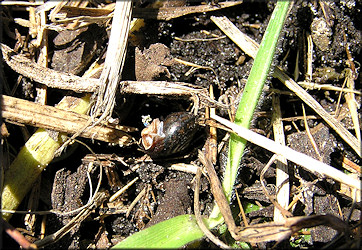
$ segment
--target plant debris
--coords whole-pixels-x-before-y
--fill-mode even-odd
[[[220,121],[233,120],[256,54],[276,2],[250,1],[176,1],[52,1],[2,1],[0,5],[2,34],[0,45],[2,60],[1,86],[2,90],[1,115],[2,172],[5,176],[2,208],[4,212],[2,239],[5,247],[87,248],[109,248],[142,230],[180,215],[195,215],[197,224],[206,236],[188,246],[195,248],[207,247],[300,248],[361,248],[361,188],[357,185],[361,177],[361,78],[360,74],[361,42],[361,1],[295,1],[284,26],[270,73],[250,127],[252,131],[312,158],[311,163],[293,163],[290,155],[272,155],[278,147],[264,148],[249,142],[243,154],[231,201],[226,200],[220,181],[223,177],[227,161],[230,132],[238,133],[238,129]],[[47,151],[54,153],[50,156],[40,155],[41,177],[24,178],[28,183],[15,183],[16,187],[33,187],[13,208],[4,208],[5,200],[13,190],[9,189],[9,177],[25,143],[36,134],[36,128],[43,128],[48,141],[58,144]],[[193,126],[183,126],[177,135],[171,131],[164,149],[156,155],[144,148],[141,131],[149,129],[148,121],[163,120],[174,114],[196,114]],[[220,227],[209,230],[203,218],[207,218],[217,203],[224,218],[229,233]],[[63,98],[69,101],[69,107],[83,101],[85,110],[79,112],[59,105]],[[184,122],[176,117],[167,128],[172,128]],[[186,134],[193,135],[185,142],[177,140]],[[33,151],[44,150],[40,141]],[[20,167],[34,164],[33,158]],[[157,125],[153,134],[163,133]],[[317,163],[326,168],[320,169],[313,165]]]

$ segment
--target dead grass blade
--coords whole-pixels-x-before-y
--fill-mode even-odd
[[[110,14],[114,11],[115,4],[111,3],[102,8],[79,7],[71,6],[63,6],[58,12],[59,16],[62,16],[64,21],[67,18],[82,17],[80,16],[95,17],[107,16]],[[109,16],[108,19],[110,18]]]
[[[154,81],[153,81],[121,81],[123,88],[123,93],[134,94],[154,95],[165,96],[169,96],[173,98],[190,98],[197,102],[199,101],[210,107],[217,107],[227,109],[228,106],[220,102],[216,101],[209,97],[206,89],[198,86],[187,83],[181,82]]]
[[[236,225],[234,220],[232,216],[232,212],[222,188],[221,183],[211,162],[211,160],[206,157],[204,153],[203,153],[199,150],[198,156],[200,161],[204,166],[206,170],[209,177],[210,187],[211,185],[211,191],[218,206],[228,228],[233,238],[236,239],[237,226]]]
[[[218,5],[220,6],[212,5],[184,6],[180,7],[172,7],[150,8],[135,8],[133,12],[133,16],[137,18],[151,19],[164,20],[166,21],[186,15],[195,13],[208,12],[230,7],[241,4],[244,1],[231,1],[227,2],[219,2]],[[95,22],[106,21],[110,19],[110,15],[114,9],[114,3],[112,3],[103,8],[86,8],[70,6],[66,5],[56,11],[52,16],[52,21],[58,23],[70,23],[76,20],[84,22]],[[6,5],[10,4],[6,2],[18,2],[16,1],[4,1]],[[25,5],[32,5],[27,3],[22,3]],[[40,5],[38,4],[32,4],[34,5]]]
[[[7,6],[17,5],[18,6],[38,6],[42,4],[37,2],[20,1],[9,1],[5,0],[5,1],[0,2],[0,5]]]
[[[310,95],[288,76],[284,73],[282,71],[279,67],[275,68],[274,76],[276,77],[298,96],[300,98],[319,115],[323,118],[323,119],[350,147],[356,152],[358,156],[362,156],[361,146],[361,142],[355,137],[337,120],[333,117]]]
[[[329,84],[320,84],[312,82],[302,81],[303,82],[298,82],[298,86],[299,85],[307,89],[327,90],[342,92],[347,93],[353,93],[361,96],[362,94],[362,92],[357,90],[352,89],[348,89],[339,87],[333,86]]]
[[[318,146],[311,132],[307,121],[305,109],[303,104],[302,103],[303,118],[305,130],[310,142],[311,143],[314,150],[317,155],[319,160],[321,161],[323,160],[320,153]]]
[[[193,95],[207,96],[207,90],[198,86],[187,83],[179,82],[155,81],[122,81],[123,89],[124,93],[134,94],[157,95],[170,95],[176,97],[189,97]]]
[[[47,20],[45,11],[43,11],[36,13],[35,8],[31,7],[29,9],[29,19],[32,23],[33,29],[29,29],[29,34],[37,37],[35,44],[35,46],[39,47],[40,51],[37,61],[37,64],[47,68],[48,66],[48,32],[45,28]],[[40,86],[36,86],[36,91],[37,93],[36,98],[36,102],[43,104],[46,104],[47,100],[47,88],[44,84]]]

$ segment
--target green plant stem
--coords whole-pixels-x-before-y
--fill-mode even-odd
[[[290,1],[278,1],[271,17],[252,67],[251,71],[235,116],[235,124],[239,125],[248,129],[259,100],[266,79],[269,73],[275,51],[282,28],[290,6]],[[231,134],[229,145],[228,162],[226,167],[222,184],[226,197],[230,202],[231,199],[233,188],[238,171],[241,158],[245,148],[246,141],[235,134]],[[209,225],[211,228],[224,221],[216,204],[209,218]]]

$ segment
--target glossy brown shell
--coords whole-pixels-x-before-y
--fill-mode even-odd
[[[142,138],[142,145],[145,152],[150,155],[154,157],[160,157],[167,156],[178,153],[183,152],[189,145],[198,129],[197,118],[196,116],[190,113],[186,112],[177,112],[171,114],[167,116],[163,122],[161,122],[155,118],[149,126],[142,130],[141,134]]]

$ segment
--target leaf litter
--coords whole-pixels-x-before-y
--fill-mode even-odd
[[[39,241],[45,226],[45,235],[55,237],[56,243],[41,241],[50,248],[98,247],[108,248],[133,233],[151,225],[177,215],[194,213],[191,202],[194,174],[171,170],[175,163],[201,168],[196,149],[202,149],[207,136],[201,129],[190,149],[182,154],[160,160],[148,158],[138,147],[139,132],[145,127],[140,117],[148,114],[152,118],[163,118],[175,111],[192,111],[204,115],[209,107],[215,107],[217,114],[232,119],[234,109],[229,107],[236,106],[253,62],[251,53],[241,50],[212,20],[224,15],[240,30],[259,43],[275,4],[246,2],[222,9],[229,2],[205,5],[198,2],[173,1],[181,6],[167,6],[166,1],[155,18],[148,3],[135,4],[133,11],[135,17],[145,18],[143,27],[133,32],[127,48],[122,72],[121,89],[115,95],[112,119],[104,121],[112,126],[126,126],[134,129],[127,132],[134,138],[130,146],[107,143],[92,139],[77,138],[78,142],[69,145],[61,157],[53,160],[42,175],[39,196],[25,199],[17,210],[54,211],[49,216],[37,215],[34,223],[27,217],[25,222],[22,214],[14,214],[10,222],[21,231],[29,242]],[[280,100],[282,128],[288,146],[296,150],[359,178],[361,162],[352,142],[338,132],[340,126],[353,135],[360,144],[359,130],[361,93],[359,67],[361,32],[359,25],[361,4],[355,1],[327,2],[314,2],[296,1],[286,23],[274,64],[293,78],[335,121],[331,122],[305,105],[304,115],[300,94],[292,92],[270,76],[263,92],[263,96],[252,123],[251,129],[273,139],[272,120],[272,100],[276,95]],[[97,70],[104,60],[109,38],[106,31],[110,29],[114,4],[82,2],[72,5],[62,2],[52,6],[48,3],[37,7],[25,7],[20,4],[1,4],[3,27],[2,53],[5,60],[3,94],[35,102],[41,84],[47,84],[47,77],[57,76],[62,86],[79,79],[86,86],[80,91],[50,84],[47,89],[47,105],[55,105],[63,95],[80,96],[76,92],[93,92],[98,85],[99,71],[86,79],[87,69]],[[261,184],[267,183],[269,197],[277,194],[275,169],[272,164],[260,182],[262,170],[272,156],[271,152],[249,143],[242,160],[233,198],[230,206],[236,225],[245,226],[237,238],[259,248],[271,247],[278,241],[279,246],[290,247],[291,242],[298,242],[297,247],[359,247],[360,197],[344,184],[317,174],[313,174],[288,163],[289,197],[284,197],[290,205],[285,208],[294,215],[283,222],[276,221],[274,210],[275,202],[267,198]],[[4,157],[10,164],[35,125],[21,121],[25,126],[7,117],[2,126],[2,135],[6,135]],[[222,179],[227,154],[227,132],[218,129],[217,137],[218,147],[215,169]],[[207,179],[201,176],[200,206],[202,215],[210,214],[213,198]],[[255,203],[260,209],[246,214],[246,222],[236,215],[242,213],[235,199],[238,194],[244,207]],[[46,28],[37,20],[28,19],[27,13],[35,10],[35,17],[45,9],[49,15]],[[25,68],[39,60],[41,48],[46,48],[50,64]],[[185,3],[190,8],[187,13],[169,16],[170,10],[186,10]],[[126,185],[128,189],[110,203],[110,197]],[[211,85],[214,89],[215,101],[207,95]],[[5,233],[3,238],[8,244],[17,245]],[[49,72],[45,78],[31,69],[39,68],[39,73]],[[88,147],[93,151],[94,160],[85,160],[90,154]],[[38,205],[30,209],[30,202],[37,199]],[[61,34],[70,40],[58,41]],[[212,243],[205,241],[198,246],[207,246]],[[19,58],[17,66],[9,63]],[[299,229],[313,227],[309,232]],[[49,42],[41,44],[46,37]],[[93,37],[96,29],[99,36]],[[177,89],[184,91],[177,95]],[[25,6],[35,6],[25,2]],[[158,86],[157,90],[149,87]]]

